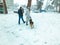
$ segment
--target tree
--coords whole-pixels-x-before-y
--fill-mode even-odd
[[[37,0],[37,9],[41,9],[43,4],[41,0]]]
[[[7,11],[7,8],[5,0],[3,0],[4,12],[5,14],[9,13]]]
[[[29,6],[29,12],[30,10],[32,0],[28,0],[27,9]]]

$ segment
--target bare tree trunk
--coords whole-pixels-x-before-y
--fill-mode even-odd
[[[60,12],[60,4],[59,6],[59,14]]]
[[[29,12],[30,10],[32,0],[28,0],[27,9],[29,6]]]
[[[56,13],[57,11],[57,5],[56,7]]]
[[[6,15],[8,13],[6,4],[5,0],[3,0],[4,12]]]
[[[41,1],[37,0],[37,9],[41,9],[43,4]]]

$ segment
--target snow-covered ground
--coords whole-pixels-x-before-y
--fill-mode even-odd
[[[60,45],[60,14],[58,13],[51,12],[41,13],[32,13],[31,11],[31,16],[34,22],[34,27],[32,30],[29,25],[27,27],[25,23],[24,25],[22,21],[21,20],[21,25],[18,25],[18,14],[14,13],[4,14],[0,14],[0,45]],[[25,16],[24,14],[24,18],[25,20]]]

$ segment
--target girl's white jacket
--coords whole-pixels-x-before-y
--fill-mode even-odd
[[[31,18],[30,13],[28,9],[26,9],[26,14],[25,12],[26,18],[30,19]]]

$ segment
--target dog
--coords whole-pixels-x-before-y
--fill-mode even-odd
[[[31,18],[29,21],[31,29],[34,28],[34,23]]]

